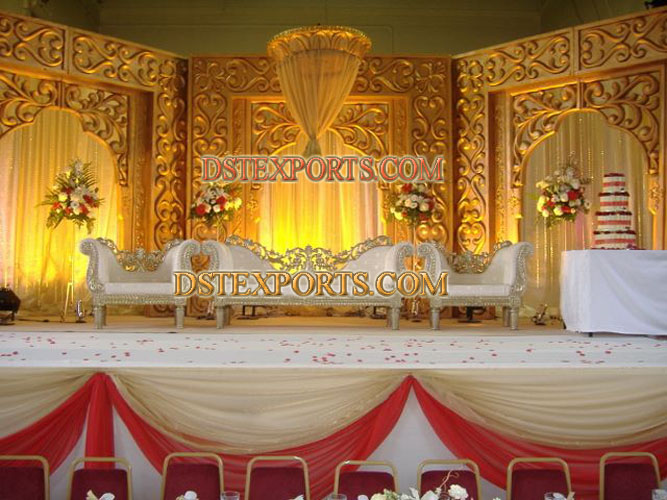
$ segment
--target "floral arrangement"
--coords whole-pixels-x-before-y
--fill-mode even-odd
[[[110,493],[105,493],[101,496],[98,498],[92,491],[88,491],[86,496],[86,500],[114,500],[116,496]]]
[[[94,226],[95,218],[91,215],[92,209],[100,207],[102,200],[99,195],[99,189],[95,187],[96,181],[90,162],[85,164],[79,160],[75,160],[68,166],[66,170],[58,175],[53,186],[47,193],[42,205],[50,206],[46,224],[47,228],[56,228],[62,220],[70,220],[79,227],[85,224],[89,234]]]
[[[238,196],[241,189],[230,184],[212,183],[207,183],[194,199],[190,211],[190,218],[204,220],[207,225],[211,226],[215,225],[218,226],[224,221],[230,220],[233,215],[242,205],[242,199]]]
[[[397,192],[392,191],[389,198],[390,213],[397,221],[406,222],[411,226],[416,226],[422,222],[426,221],[431,217],[436,205],[435,198],[430,195],[428,185],[423,183],[408,183],[400,186]]]
[[[470,498],[466,489],[456,484],[451,484],[444,495],[441,486],[431,491],[427,491],[421,498],[418,491],[414,488],[410,488],[410,494],[402,494],[387,490],[384,490],[384,492],[373,495],[370,500],[436,500],[443,498],[451,500],[475,500]],[[369,500],[365,495],[360,495],[357,500]],[[493,500],[499,500],[497,497]],[[442,483],[446,484],[447,480]]]
[[[546,221],[547,228],[564,221],[574,221],[579,213],[587,213],[590,209],[590,202],[584,198],[584,185],[590,182],[590,180],[581,178],[570,161],[564,169],[556,171],[535,185],[541,190],[537,203],[537,209]]]

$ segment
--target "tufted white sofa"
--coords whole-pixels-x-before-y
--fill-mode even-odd
[[[89,257],[89,261],[86,278],[87,285],[91,293],[96,328],[101,329],[106,323],[106,307],[113,304],[136,305],[175,305],[175,325],[182,329],[187,298],[175,296],[174,271],[192,271],[191,257],[200,252],[200,243],[194,240],[171,240],[162,251],[147,252],[142,249],[132,252],[119,250],[113,242],[102,238],[94,239],[89,238],[80,241],[80,251]]]
[[[399,328],[399,318],[402,301],[401,295],[397,293],[387,297],[380,295],[375,288],[376,279],[380,273],[387,271],[399,273],[405,271],[404,260],[414,252],[412,244],[404,242],[393,245],[388,237],[381,237],[361,243],[349,250],[336,254],[326,249],[309,247],[290,249],[283,254],[272,251],[251,240],[244,240],[236,236],[230,236],[223,244],[214,240],[207,240],[202,245],[202,253],[210,256],[209,270],[258,272],[281,271],[289,272],[293,275],[299,271],[306,271],[312,274],[321,271],[369,272],[368,282],[372,295],[354,296],[350,293],[343,296],[299,296],[289,287],[284,288],[282,296],[265,295],[261,292],[255,296],[218,295],[217,288],[214,303],[218,328],[222,328],[230,321],[230,307],[234,305],[291,306],[373,306],[386,307],[389,326],[395,330]],[[252,289],[257,287],[257,281],[251,276],[248,280],[248,287]],[[340,286],[336,283],[331,288],[336,292],[340,292]],[[389,288],[388,281],[385,287]]]
[[[492,253],[475,254],[468,252],[457,255],[450,253],[437,243],[428,242],[420,244],[417,254],[425,259],[426,270],[433,279],[437,279],[443,271],[448,273],[448,296],[429,296],[431,325],[433,329],[439,329],[440,309],[449,306],[498,306],[503,308],[503,322],[513,330],[518,329],[518,314],[527,282],[526,273],[526,259],[533,254],[533,246],[526,242],[512,243],[508,241],[496,245]]]

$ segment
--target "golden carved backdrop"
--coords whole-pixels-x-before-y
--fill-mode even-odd
[[[610,125],[624,130],[638,138],[646,158],[644,165],[632,165],[645,171],[649,196],[647,211],[652,219],[652,248],[665,248],[665,144],[667,133],[665,125],[665,73],[667,61],[667,7],[638,14],[570,28],[454,57],[455,150],[453,163],[456,175],[456,243],[458,248],[476,251],[487,250],[498,240],[519,238],[519,222],[523,213],[534,208],[522,206],[523,190],[535,188],[524,184],[526,159],[539,142],[555,132],[559,122],[567,112],[578,109],[598,111]]]
[[[450,57],[415,57],[371,56],[364,59],[350,96],[330,130],[339,138],[343,145],[365,155],[380,156],[388,154],[403,155],[445,156],[445,179],[452,179],[450,164],[451,124],[450,89]],[[190,81],[191,95],[190,161],[189,200],[200,187],[201,155],[250,154],[277,154],[295,145],[298,139],[299,129],[285,105],[273,64],[264,56],[194,56],[191,63]],[[438,204],[432,219],[418,228],[418,238],[435,239],[451,246],[452,210],[452,185],[450,181],[433,187]],[[262,184],[243,185],[245,205],[227,228],[227,232],[256,240],[263,239],[258,230]],[[198,222],[193,222],[189,233],[198,238],[215,237],[215,231]],[[387,233],[397,239],[411,239],[406,227],[389,223]],[[381,191],[389,188],[385,185],[378,185]],[[361,224],[360,219],[349,223]],[[384,204],[379,210],[386,211]]]
[[[532,208],[524,205],[525,166],[535,146],[555,132],[566,113],[579,109],[597,111],[608,124],[634,135],[643,150],[647,192],[647,215],[652,221],[652,248],[665,248],[665,145],[667,140],[665,86],[667,59],[667,7],[545,34],[453,57],[366,56],[346,105],[332,128],[346,145],[366,154],[444,154],[448,182],[433,187],[439,203],[432,219],[418,228],[418,238],[440,240],[449,248],[487,251],[495,241],[519,238],[521,215]],[[295,143],[298,131],[285,109],[276,73],[267,57],[209,56],[186,59],[136,44],[35,19],[0,12],[0,137],[16,127],[28,126],[43,109],[56,106],[76,113],[83,129],[108,145],[115,163],[124,218],[122,247],[157,248],[173,237],[189,235],[200,238],[213,235],[210,230],[186,220],[186,207],[198,188],[201,154],[271,153]],[[227,231],[257,239],[261,185],[244,185],[244,209],[228,226]],[[408,238],[405,228],[389,225],[387,232],[395,238]],[[446,52],[446,48],[434,47],[434,52]]]

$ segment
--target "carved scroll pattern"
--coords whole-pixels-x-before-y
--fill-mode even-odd
[[[518,187],[522,186],[523,163],[527,155],[537,143],[547,136],[554,133],[559,118],[564,111],[574,109],[577,104],[577,84],[570,84],[559,87],[513,95],[511,104],[513,132],[512,165],[512,187]]]
[[[65,30],[60,27],[30,19],[25,19],[0,13],[0,57],[14,62],[53,69],[63,69],[65,58],[65,43],[66,35]]]
[[[579,33],[579,64],[582,69],[588,69],[654,60],[667,57],[667,10],[644,14],[629,18],[582,29]]]
[[[585,107],[598,110],[603,114],[610,125],[626,130],[637,138],[646,152],[648,160],[648,170],[650,174],[657,174],[659,170],[660,154],[660,123],[664,97],[664,89],[659,71],[585,82],[583,92],[583,101]]]
[[[5,71],[0,71],[0,137],[19,126],[32,123],[40,111],[47,107],[57,105],[60,91],[60,81],[39,79]]]

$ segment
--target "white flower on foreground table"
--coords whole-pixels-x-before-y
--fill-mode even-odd
[[[300,495],[296,497],[292,499],[289,500],[304,500],[304,496],[302,495]]]
[[[87,493],[86,500],[114,500],[116,496],[110,493],[105,493],[100,497],[98,498],[92,491],[88,491]]]
[[[434,491],[429,491],[420,497],[418,491],[414,488],[410,488],[410,494],[401,494],[387,490],[382,493],[378,493],[373,495],[370,500],[439,500],[441,490],[439,488]],[[359,495],[357,500],[369,500],[367,496],[365,495]]]
[[[468,494],[466,489],[456,484],[452,484],[447,493],[452,499],[457,500],[468,500]]]
[[[186,491],[184,495],[179,496],[176,500],[198,500],[198,497],[196,492],[191,490],[187,491]]]

